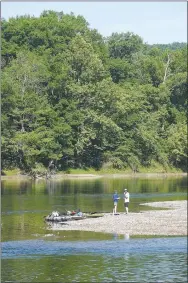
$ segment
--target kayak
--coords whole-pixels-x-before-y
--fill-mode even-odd
[[[74,216],[76,215],[72,216],[50,216],[52,215],[45,217],[46,222],[47,221],[58,222],[62,222],[74,220],[80,220],[86,218],[83,216]]]
[[[102,217],[105,215],[101,213],[95,213],[93,214],[86,214],[86,217],[89,218],[95,218]]]
[[[83,213],[71,215],[60,215],[58,212],[56,213],[53,212],[47,216],[45,216],[45,221],[58,222],[63,222],[75,220],[82,220],[88,218],[96,218],[104,216],[104,214],[100,213]]]

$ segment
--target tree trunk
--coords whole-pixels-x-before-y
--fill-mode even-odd
[[[168,70],[170,62],[170,57],[168,53],[168,58],[166,66],[165,71],[163,82],[164,84],[167,78]]]

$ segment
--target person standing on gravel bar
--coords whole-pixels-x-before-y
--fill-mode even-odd
[[[113,209],[113,215],[117,213],[117,207],[118,201],[120,198],[117,193],[117,191],[115,191],[113,195],[114,208]]]
[[[127,189],[124,189],[124,205],[126,213],[127,215],[128,213],[129,199],[129,193]]]

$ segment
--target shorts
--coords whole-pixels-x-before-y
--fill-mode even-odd
[[[124,205],[124,207],[128,207],[129,206],[129,202],[125,202]]]
[[[114,206],[117,206],[118,202],[114,201]]]

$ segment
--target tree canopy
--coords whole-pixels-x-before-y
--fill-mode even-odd
[[[91,29],[84,17],[52,11],[44,11],[39,17],[21,16],[7,20],[2,19],[2,48],[1,52],[2,70],[2,139],[1,143],[2,153],[2,169],[18,168],[28,171],[40,164],[46,168],[52,159],[60,170],[70,168],[87,168],[92,167],[96,169],[109,166],[119,169],[130,167],[135,173],[142,167],[149,167],[156,163],[161,165],[165,169],[172,167],[186,171],[187,151],[186,120],[187,98],[187,45],[182,43],[147,45],[140,36],[131,32],[115,33],[105,39],[96,29]]]

